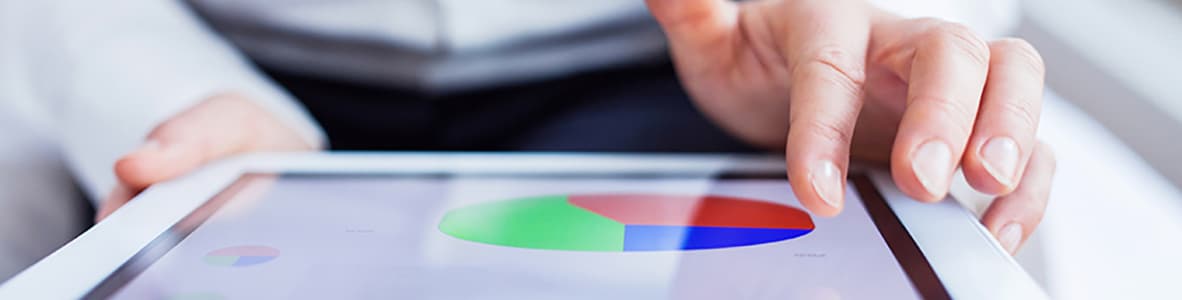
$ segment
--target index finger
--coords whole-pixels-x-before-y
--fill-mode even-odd
[[[794,14],[785,17],[792,22],[784,56],[788,58],[791,69],[790,121],[785,154],[789,180],[800,202],[814,213],[832,216],[840,212],[843,206],[850,145],[856,120],[862,105],[862,88],[865,78],[864,65],[869,36],[869,17],[858,17],[858,13],[867,13],[864,8],[853,1],[791,1],[792,8],[783,9]]]

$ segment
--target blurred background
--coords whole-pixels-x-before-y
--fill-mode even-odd
[[[1024,0],[1020,25],[1014,34],[1027,39],[1040,49],[1048,66],[1048,91],[1040,135],[1054,147],[1060,162],[1051,202],[1044,224],[1017,259],[1054,297],[1065,299],[1121,299],[1182,298],[1182,290],[1176,282],[1182,275],[1182,124],[1182,12],[1182,0]],[[20,33],[26,22],[22,7],[26,1],[0,0],[0,211],[26,211],[0,219],[0,249],[0,256],[19,258],[0,261],[0,281],[59,246],[86,228],[91,213],[59,156],[50,115],[31,92],[22,65],[25,50]]]

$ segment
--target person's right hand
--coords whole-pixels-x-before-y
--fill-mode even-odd
[[[665,30],[680,79],[700,110],[723,129],[751,144],[784,152],[789,182],[801,203],[816,215],[833,216],[843,210],[850,159],[888,167],[900,190],[915,199],[932,203],[946,198],[956,169],[961,168],[967,180],[977,191],[998,196],[981,221],[1012,254],[1041,222],[1049,195],[1055,162],[1050,150],[1036,139],[1042,101],[1045,66],[1036,48],[1021,39],[986,40],[964,25],[936,19],[911,19],[877,7],[867,0],[776,0],[754,1],[708,0],[645,0],[651,12]]]
[[[119,182],[102,205],[96,216],[96,220],[102,220],[143,190],[151,185],[183,175],[207,163],[233,155],[251,152],[272,151],[311,151],[317,148],[264,109],[241,95],[230,93],[212,97],[158,125],[149,135],[143,145],[119,159],[113,168]]]

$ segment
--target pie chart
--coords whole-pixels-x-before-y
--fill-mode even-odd
[[[625,194],[580,194],[539,196],[483,203],[457,208],[445,214],[438,227],[442,232],[458,239],[487,244],[522,248],[579,251],[665,251],[710,249],[745,246],[782,241],[802,237],[816,228],[808,213],[794,207],[766,201],[725,196],[707,195]]]
[[[275,259],[279,256],[279,250],[271,247],[251,245],[245,246],[237,246],[218,249],[210,252],[202,259],[205,263],[213,266],[234,267],[242,267],[256,265],[268,262]]]

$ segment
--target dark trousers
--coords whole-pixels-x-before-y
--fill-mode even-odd
[[[726,134],[697,111],[680,85],[669,63],[598,71],[519,85],[445,95],[428,95],[411,91],[315,78],[266,69],[264,71],[301,101],[326,132],[333,150],[528,151],[659,152],[751,152],[752,148]]]

